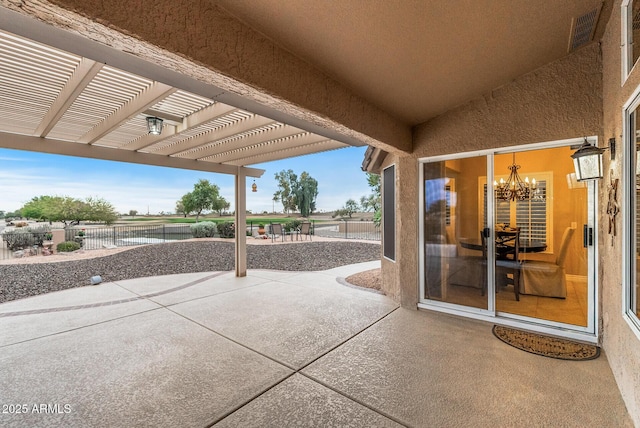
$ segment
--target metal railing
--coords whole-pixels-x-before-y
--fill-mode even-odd
[[[336,221],[334,222],[318,222],[314,224],[314,235],[319,236],[336,238],[370,240],[381,241],[381,232],[380,228],[375,226],[374,222],[370,221]]]
[[[163,224],[159,225],[144,225],[122,226],[100,227],[79,227],[69,228],[65,230],[65,240],[78,242],[86,250],[102,249],[103,248],[129,246],[160,243],[193,238],[189,224]]]
[[[65,229],[65,240],[78,242],[84,250],[93,250],[106,248],[160,243],[193,238],[190,224],[162,224],[160,225],[143,225],[100,227],[75,227]],[[373,222],[367,221],[312,222],[312,235],[333,238],[370,240],[381,241],[380,228],[375,226]],[[21,232],[17,235],[14,231],[10,231],[0,234],[0,260],[9,258],[43,254],[43,241],[49,238],[47,232]],[[252,221],[247,223],[247,230],[250,235],[258,226],[258,222]]]

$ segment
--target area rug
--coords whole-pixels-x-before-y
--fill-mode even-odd
[[[594,345],[586,344],[524,331],[502,326],[494,325],[493,330],[493,334],[502,341],[514,347],[525,351],[531,353],[547,357],[566,360],[589,360],[597,358],[600,354],[600,348]]]

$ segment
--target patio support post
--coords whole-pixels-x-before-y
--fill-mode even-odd
[[[236,277],[242,277],[246,276],[247,265],[246,242],[246,174],[240,167],[235,177],[235,261]]]

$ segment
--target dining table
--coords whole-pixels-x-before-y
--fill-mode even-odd
[[[519,241],[519,253],[534,253],[546,251],[547,247],[546,241],[532,240],[525,238],[521,238]],[[460,239],[459,242],[462,248],[479,251],[483,252],[483,244],[481,240],[477,239]],[[496,258],[504,258],[507,254],[514,253],[509,247],[513,248],[513,244],[506,244],[508,245],[503,245],[501,250],[496,251]]]

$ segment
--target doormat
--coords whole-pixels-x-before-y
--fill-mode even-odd
[[[531,353],[547,357],[566,360],[589,360],[598,358],[600,354],[600,348],[594,345],[586,344],[524,331],[502,326],[494,325],[493,329],[493,333],[497,338],[514,347],[525,351]]]

